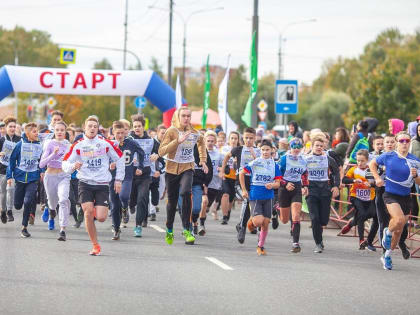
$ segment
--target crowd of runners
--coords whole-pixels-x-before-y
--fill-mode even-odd
[[[54,230],[58,214],[58,241],[66,241],[70,215],[74,218],[75,228],[79,228],[83,221],[92,244],[91,255],[100,255],[101,251],[97,236],[95,221],[104,222],[109,215],[112,219],[112,240],[118,241],[131,216],[135,224],[133,236],[141,237],[149,221],[155,221],[160,200],[166,199],[166,243],[170,245],[174,239],[174,223],[177,211],[181,219],[185,244],[190,245],[206,234],[206,219],[209,212],[216,220],[221,211],[221,225],[228,225],[234,203],[241,205],[240,221],[236,225],[237,239],[240,244],[245,242],[246,231],[258,235],[257,255],[266,255],[265,243],[270,226],[276,230],[280,222],[290,226],[291,253],[301,252],[300,238],[302,207],[308,207],[316,253],[322,253],[325,249],[323,230],[329,222],[331,206],[348,195],[354,209],[354,215],[342,229],[341,234],[347,234],[354,226],[358,229],[359,249],[375,251],[374,241],[377,235],[382,249],[381,261],[384,269],[392,270],[392,253],[398,246],[405,260],[411,256],[405,243],[408,233],[408,224],[418,229],[417,220],[409,220],[409,215],[418,216],[417,190],[420,183],[418,173],[420,166],[420,116],[405,129],[403,120],[389,119],[389,133],[381,135],[375,132],[378,123],[375,118],[359,121],[350,132],[344,128],[338,128],[333,136],[319,129],[302,132],[296,122],[290,122],[287,135],[282,138],[275,132],[261,128],[245,128],[242,133],[234,131],[227,135],[221,130],[195,130],[191,124],[191,111],[185,106],[175,111],[170,128],[160,125],[155,129],[145,130],[145,118],[141,115],[133,115],[130,121],[123,119],[115,122],[108,128],[103,128],[95,115],[86,118],[83,128],[65,124],[63,114],[58,111],[53,112],[50,125],[42,126],[32,122],[20,125],[14,117],[5,117],[0,125],[0,180],[1,222],[14,222],[13,209],[20,210],[23,206],[21,237],[30,237],[28,226],[34,224],[37,205],[40,205],[42,221],[46,222],[49,230]],[[366,238],[364,234],[367,225],[370,229]]]

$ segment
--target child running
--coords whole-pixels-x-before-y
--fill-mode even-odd
[[[251,214],[251,216],[247,224],[250,231],[254,230],[256,227],[261,228],[257,249],[257,255],[267,255],[264,246],[268,231],[268,227],[270,222],[273,204],[274,193],[273,189],[278,188],[280,184],[280,170],[278,164],[276,164],[271,156],[272,148],[272,143],[268,140],[263,140],[260,148],[262,153],[261,157],[255,159],[243,168],[239,175],[239,179],[242,190],[242,194],[245,199],[249,199]],[[251,176],[250,192],[248,192],[245,181],[245,175]]]

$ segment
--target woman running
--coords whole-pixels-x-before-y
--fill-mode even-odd
[[[59,220],[60,230],[58,240],[61,241],[66,241],[66,235],[65,230],[68,224],[68,220],[70,212],[70,204],[69,197],[70,181],[71,175],[64,172],[62,168],[62,163],[64,156],[70,148],[70,142],[65,139],[67,125],[62,121],[55,123],[54,130],[54,138],[49,141],[45,147],[40,162],[40,168],[48,167],[47,168],[44,179],[44,185],[47,196],[49,209],[56,209],[59,204]]]
[[[290,142],[290,153],[282,156],[279,163],[280,167],[280,175],[282,179],[280,182],[281,185],[278,192],[280,219],[283,224],[287,224],[289,221],[291,211],[292,221],[291,233],[293,237],[293,243],[291,252],[296,253],[300,252],[301,250],[299,242],[300,232],[300,218],[302,206],[302,191],[307,195],[307,172],[306,161],[301,153],[304,144],[300,138],[293,138]]]
[[[405,225],[409,217],[411,206],[411,198],[410,196],[412,183],[420,184],[420,179],[418,176],[418,171],[420,167],[420,159],[408,152],[411,139],[408,133],[401,131],[396,135],[397,144],[396,151],[387,152],[372,160],[369,165],[378,187],[385,185],[385,191],[383,198],[388,212],[390,216],[389,227],[385,227],[383,231],[382,246],[386,250],[381,259],[384,269],[392,270],[392,261],[391,254],[398,244]],[[385,183],[378,173],[378,166],[385,166]]]

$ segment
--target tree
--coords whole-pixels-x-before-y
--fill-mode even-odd
[[[152,70],[159,76],[163,79],[164,79],[164,77],[162,69],[162,65],[159,64],[157,59],[156,57],[152,57],[151,60],[151,62],[149,66],[149,69]]]
[[[94,67],[92,68],[97,69],[108,70],[112,70],[113,68],[111,64],[108,59],[104,58],[102,60],[94,63]]]

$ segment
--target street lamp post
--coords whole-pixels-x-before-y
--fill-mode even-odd
[[[211,11],[221,10],[225,9],[222,7],[217,7],[215,8],[203,9],[191,12],[185,19],[184,17],[180,12],[173,10],[172,11],[179,16],[183,23],[183,56],[182,77],[182,89],[184,97],[186,97],[185,81],[186,63],[186,53],[187,39],[186,41],[187,35],[187,25],[190,18],[194,15]],[[167,9],[159,7],[151,6],[148,7],[151,9],[155,9],[160,10],[167,11]]]
[[[283,70],[282,47],[282,43],[284,39],[284,34],[287,29],[291,26],[293,25],[309,23],[318,21],[314,18],[310,18],[312,19],[308,19],[296,21],[289,23],[284,26],[282,30],[279,29],[274,23],[266,22],[261,22],[261,23],[272,26],[274,28],[275,28],[279,35],[278,34],[279,39],[278,58],[278,70],[277,79],[279,80],[283,79]],[[287,114],[276,114],[276,124],[282,126],[287,124]]]

